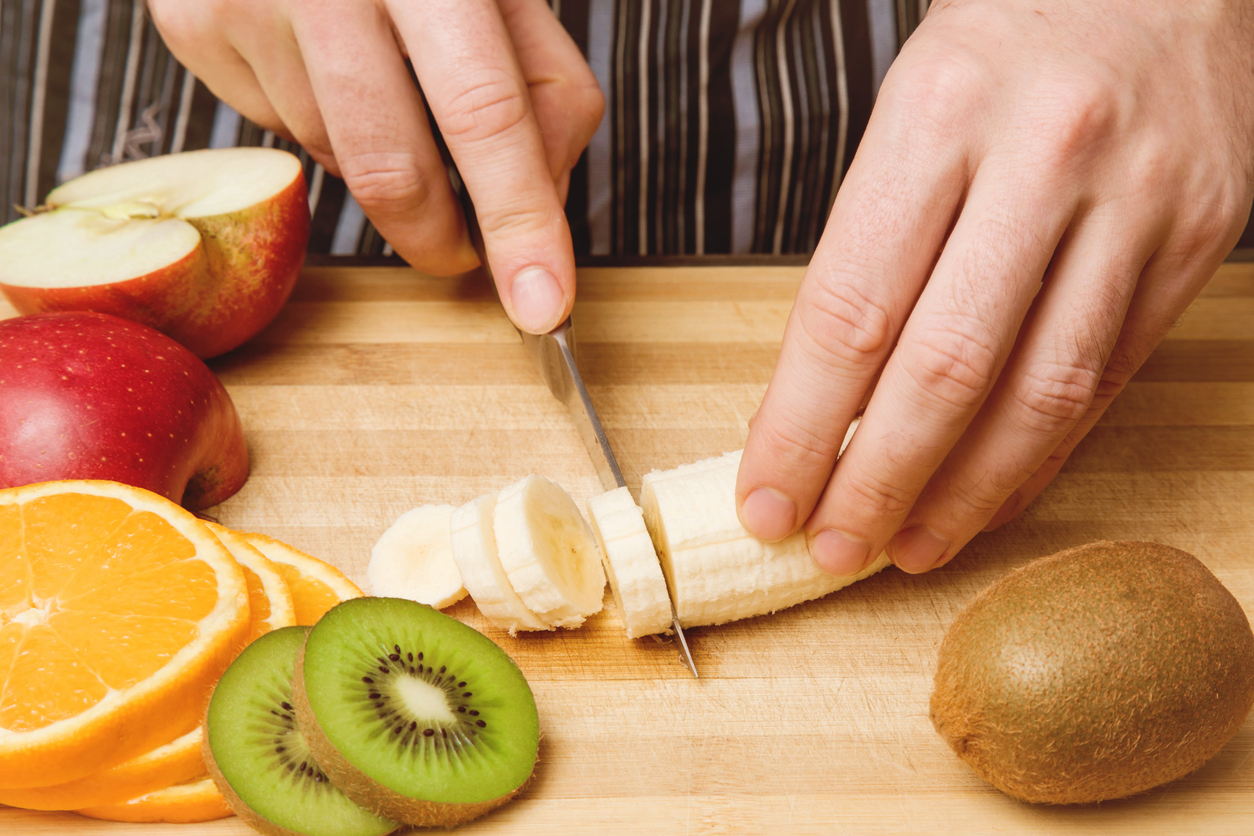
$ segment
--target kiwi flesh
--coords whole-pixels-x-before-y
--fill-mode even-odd
[[[969,603],[950,627],[940,648],[930,713],[935,728],[960,757],[997,788],[1025,801],[1063,804],[1097,802],[1136,794],[1189,774],[1218,752],[1240,727],[1254,702],[1254,634],[1240,604],[1201,562],[1185,552],[1155,543],[1102,541],[1043,557],[992,584]]]
[[[394,598],[358,598],[336,605],[312,628],[297,661],[293,697],[297,720],[316,758],[331,780],[357,803],[382,815],[412,825],[449,827],[474,819],[514,797],[530,778],[538,756],[539,726],[534,697],[520,670],[501,648],[472,628],[425,605]]]
[[[222,676],[214,690],[206,713],[203,752],[209,773],[235,813],[255,829],[274,836],[380,836],[398,828],[399,823],[377,815],[353,803],[326,778],[297,729],[291,700],[292,680],[298,654],[309,627],[287,627],[263,635],[247,647]]]

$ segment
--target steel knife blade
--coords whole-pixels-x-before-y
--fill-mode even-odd
[[[517,329],[523,343],[545,383],[554,396],[567,407],[604,487],[608,490],[627,486],[577,365],[572,317],[568,317],[550,333],[536,335]],[[482,235],[474,208],[464,184],[456,183],[472,244],[481,262],[483,272],[489,280],[493,280]],[[695,677],[700,678],[678,617],[668,585],[667,591],[672,617],[672,630],[683,661]]]

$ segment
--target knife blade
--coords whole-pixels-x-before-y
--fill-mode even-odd
[[[555,398],[566,406],[573,419],[582,441],[606,490],[627,486],[576,362],[574,333],[572,317],[568,317],[550,333],[535,335],[516,328],[525,347],[540,375]],[[491,272],[482,235],[472,201],[463,183],[455,182],[464,213],[472,244],[481,262],[483,274],[495,285]],[[672,631],[679,647],[682,659],[695,678],[700,678],[674,605],[668,585],[667,591],[672,617]]]

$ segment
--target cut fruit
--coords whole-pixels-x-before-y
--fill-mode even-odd
[[[297,625],[312,625],[333,606],[342,601],[363,596],[362,591],[336,567],[266,535],[250,532],[237,532],[249,543],[275,564],[292,595]]]
[[[20,313],[90,310],[139,321],[168,335],[202,358],[215,356],[237,346],[261,330],[285,304],[299,274],[309,234],[309,211],[302,165],[295,155],[276,149],[241,147],[170,154],[98,169],[55,188],[39,210],[0,229],[0,288]]]
[[[454,507],[450,505],[427,505],[415,508],[400,516],[383,534],[372,549],[367,575],[373,594],[411,599],[440,609],[450,606],[465,597],[467,593],[453,555],[450,522]]]
[[[186,348],[150,328],[106,314],[73,312],[16,317],[0,322],[0,488],[57,480],[98,479],[121,482],[156,492],[194,511],[225,501],[245,483],[250,468],[245,432],[228,392],[212,371]]]
[[[54,786],[0,790],[0,804],[32,810],[69,810],[120,803],[205,774],[205,766],[201,751],[202,729],[198,727],[174,741],[98,773]]]
[[[118,483],[81,481],[44,483],[0,491],[0,671],[5,671],[0,688],[0,788],[58,785],[128,760],[192,730],[198,723],[206,695],[248,630],[249,612],[244,574],[221,543],[192,514],[158,495]]]
[[[293,673],[309,627],[292,627],[273,631],[250,645],[224,674],[215,689],[206,714],[205,760],[211,776],[229,805],[244,821],[264,833],[305,834],[312,836],[376,836],[391,832],[399,825],[355,805],[325,777],[295,723],[292,705]]]
[[[621,488],[590,498],[587,503],[592,527],[605,560],[604,568],[628,637],[635,638],[664,632],[672,627],[672,611],[666,583],[657,554],[644,522],[641,509],[637,506],[626,487]]]
[[[600,554],[593,535],[574,501],[563,489],[541,476],[531,475],[499,493],[493,515],[493,524],[499,559],[513,589],[526,607],[549,626],[571,628],[579,626],[586,618],[602,609],[606,581]]]
[[[205,521],[207,525],[241,566],[246,580],[250,607],[250,628],[244,644],[249,643],[270,631],[297,624],[296,615],[291,592],[277,564],[270,560],[238,533],[216,523]]]
[[[478,498],[456,509],[450,517],[451,540],[453,545],[453,555],[466,589],[481,613],[496,625],[514,635],[518,630],[531,631],[549,630],[554,629],[528,609],[514,590],[499,560],[493,526],[493,513],[496,503],[496,495],[490,494]]]
[[[292,692],[297,721],[320,766],[335,785],[363,806],[411,825],[448,827],[476,818],[512,798],[530,778],[538,754],[538,717],[532,692],[518,667],[499,647],[477,631],[425,605],[403,599],[363,598],[338,605],[312,628],[297,663]]]
[[[210,778],[204,777],[192,781],[173,785],[121,803],[91,807],[75,810],[79,814],[90,818],[120,822],[149,823],[191,823],[212,821],[231,816],[233,812]]]
[[[201,753],[202,729],[198,727],[176,740],[104,771],[60,785],[0,791],[0,804],[35,810],[74,810],[78,808],[115,805],[135,816],[140,808],[123,802],[204,776],[206,767]],[[205,521],[206,525],[239,563],[246,579],[250,614],[249,629],[243,645],[272,630],[294,624],[294,612],[290,594],[275,565],[236,533],[213,522]],[[93,816],[107,819],[111,815]],[[155,807],[156,802],[142,809]],[[118,820],[141,821],[129,818]]]
[[[827,594],[876,573],[890,563],[885,553],[856,575],[836,576],[821,571],[810,557],[804,531],[774,544],[757,540],[742,527],[736,513],[735,486],[742,450],[663,472],[652,472],[644,477],[641,495],[645,521],[661,561],[680,623],[683,627],[718,624],[773,612]]]

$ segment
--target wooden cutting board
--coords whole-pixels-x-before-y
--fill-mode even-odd
[[[978,590],[1034,557],[1098,538],[1154,539],[1194,552],[1254,613],[1254,265],[1226,265],[1045,493],[1013,524],[977,538],[944,569],[916,578],[891,569],[835,595],[770,616],[689,633],[703,679],[694,682],[669,644],[624,638],[612,601],[581,630],[510,638],[486,622],[468,600],[450,611],[498,641],[519,663],[535,689],[543,732],[540,765],[524,797],[461,832],[522,834],[653,833],[1106,833],[1111,834],[1254,833],[1254,719],[1199,773],[1132,800],[1079,808],[1036,807],[1015,802],[985,784],[958,760],[929,726],[927,705],[938,644],[954,615]],[[251,444],[254,472],[243,490],[215,511],[226,526],[269,533],[336,564],[362,584],[371,545],[392,520],[416,504],[461,503],[535,472],[557,480],[581,500],[601,488],[568,416],[543,387],[491,292],[473,279],[438,280],[396,268],[307,268],[288,308],[254,343],[212,363],[235,399]],[[743,446],[748,420],[766,387],[801,270],[794,267],[583,269],[575,316],[581,366],[633,492],[643,474]],[[252,832],[236,818],[202,825],[118,825],[61,814],[0,809],[0,833],[240,834]]]

